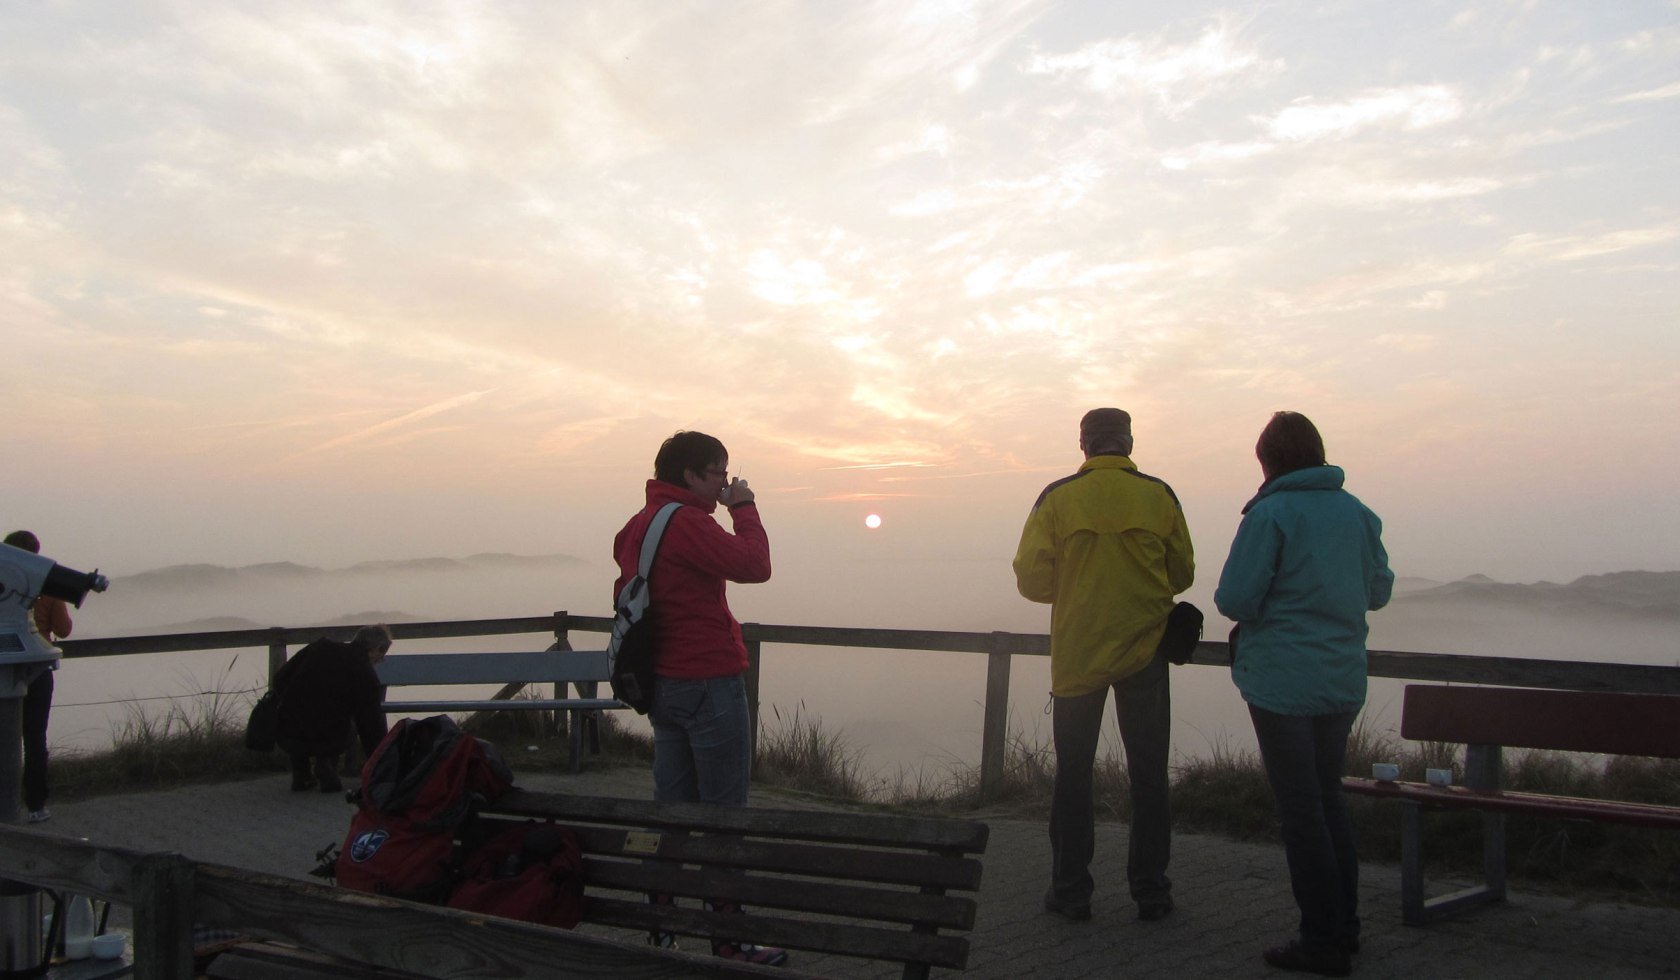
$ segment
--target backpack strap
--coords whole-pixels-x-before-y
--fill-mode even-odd
[[[639,576],[645,580],[650,578],[653,563],[662,539],[665,529],[675,512],[682,504],[674,501],[666,504],[657,512],[650,524],[641,549],[638,570]]]

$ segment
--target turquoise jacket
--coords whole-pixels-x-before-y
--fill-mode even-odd
[[[1388,603],[1394,580],[1381,539],[1381,520],[1345,489],[1343,469],[1326,465],[1294,471],[1267,482],[1247,505],[1213,598],[1220,613],[1241,625],[1232,677],[1246,702],[1274,713],[1299,716],[1358,711],[1366,696],[1366,613]]]

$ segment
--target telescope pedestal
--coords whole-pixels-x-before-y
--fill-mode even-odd
[[[48,669],[48,664],[41,662],[0,664],[0,823],[16,823],[21,815],[20,801],[22,757],[22,705],[29,683],[43,670]]]

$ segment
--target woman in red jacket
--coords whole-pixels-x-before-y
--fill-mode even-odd
[[[646,504],[615,537],[614,552],[620,573],[612,594],[616,597],[637,572],[642,544],[654,515],[669,501],[681,503],[666,527],[649,577],[650,609],[657,618],[654,697],[649,716],[655,735],[655,801],[746,805],[753,742],[744,678],[749,661],[740,626],[727,607],[726,582],[755,583],[767,581],[771,573],[768,542],[751,490],[743,480],[728,480],[728,453],[719,439],[703,433],[683,430],[664,441],[655,459],[655,477],[646,483]],[[722,956],[775,965],[786,962],[785,951],[718,941],[713,950]],[[712,516],[720,503],[726,506],[734,532],[725,531]],[[669,944],[668,934],[654,933],[654,942]]]

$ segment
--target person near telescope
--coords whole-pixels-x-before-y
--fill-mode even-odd
[[[384,688],[375,669],[393,645],[391,631],[383,624],[361,627],[348,643],[325,638],[314,640],[289,659],[276,674],[272,683],[279,697],[275,742],[289,756],[292,774],[291,790],[299,792],[318,787],[322,793],[343,790],[337,770],[352,724],[365,753],[371,756],[388,730],[383,707]]]
[[[47,733],[55,683],[53,678],[59,662],[53,661],[29,683],[22,707],[23,766],[22,771],[23,792],[28,822],[37,823],[50,819],[51,812],[46,805],[49,793]],[[73,626],[67,603],[60,599],[43,595],[34,600],[31,610],[37,632],[47,644],[69,636]],[[3,543],[37,555],[41,544],[36,535],[27,530],[17,530],[6,536]]]

